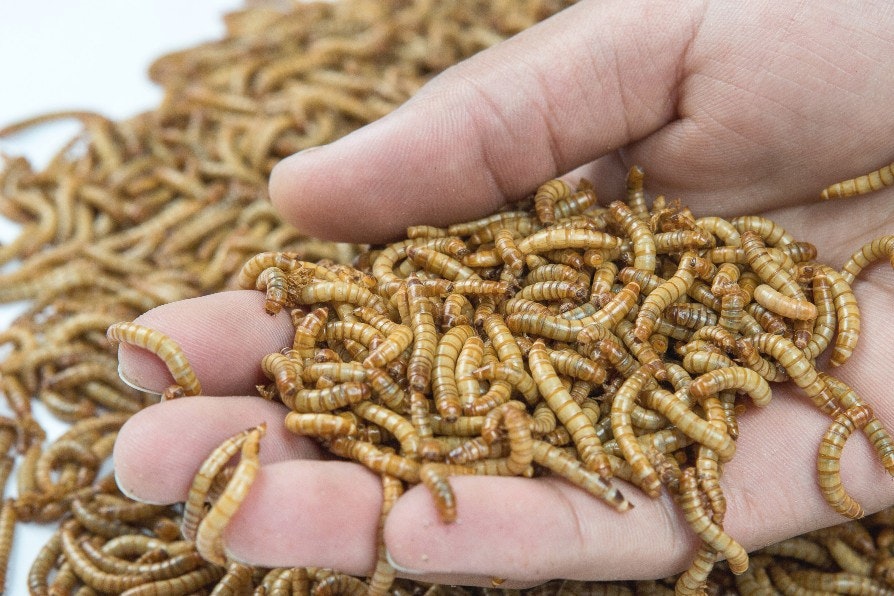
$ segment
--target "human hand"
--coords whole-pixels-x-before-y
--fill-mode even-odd
[[[271,191],[282,212],[310,233],[338,239],[379,240],[396,236],[410,223],[462,221],[490,212],[508,199],[520,197],[551,176],[573,170],[594,180],[601,197],[617,199],[629,163],[644,165],[648,190],[681,198],[697,214],[759,213],[777,220],[795,236],[818,244],[821,260],[837,266],[866,239],[892,230],[891,190],[851,203],[815,203],[822,186],[891,161],[878,123],[889,125],[891,28],[862,4],[863,21],[843,9],[837,19],[812,6],[793,18],[736,7],[700,16],[678,4],[634,10],[629,4],[585,3],[442,75],[398,112],[339,142],[286,161],[274,174]],[[225,535],[231,555],[254,564],[329,566],[360,575],[372,570],[381,489],[377,478],[355,464],[324,460],[311,442],[289,435],[280,424],[283,407],[250,397],[199,397],[162,404],[139,413],[124,427],[114,455],[121,487],[141,499],[162,502],[183,500],[199,461],[227,436],[266,419],[269,429],[260,454],[266,466]],[[397,502],[386,527],[386,541],[394,562],[422,573],[425,581],[488,585],[493,575],[528,584],[555,577],[594,579],[665,577],[689,565],[696,543],[670,498],[650,500],[626,489],[637,509],[622,516],[563,482],[552,479],[453,477],[461,524],[440,525],[428,492],[416,486]],[[841,520],[821,498],[814,475],[816,448],[829,422],[792,388],[776,385],[772,403],[742,416],[736,458],[725,466],[724,487],[729,503],[725,529],[749,549]],[[174,304],[146,313],[139,321],[165,332],[182,345],[209,396],[253,395],[261,357],[291,343],[289,317],[264,315],[260,293],[232,292]],[[834,372],[859,392],[889,428],[894,427],[894,408],[882,396],[891,382],[884,329],[891,327],[891,270],[872,268],[855,284],[865,328],[853,360]],[[862,437],[854,437],[842,458],[844,486],[870,512],[894,504],[892,483]],[[171,382],[162,366],[142,352],[124,347],[120,353],[125,377],[159,391]],[[158,445],[178,445],[159,453]]]

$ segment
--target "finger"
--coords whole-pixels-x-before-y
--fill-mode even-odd
[[[630,486],[623,490],[636,507],[621,515],[578,489],[555,479],[459,477],[450,478],[456,497],[458,513],[456,524],[441,524],[429,494],[421,487],[412,488],[396,503],[386,523],[385,537],[392,560],[405,571],[415,571],[419,576],[462,574],[503,577],[526,582],[541,581],[556,577],[587,580],[663,578],[686,569],[698,544],[676,505],[666,495],[652,501]],[[829,422],[802,398],[780,390],[769,406],[742,418],[736,457],[725,466],[722,482],[729,504],[723,528],[749,551],[809,530],[844,521],[824,501],[816,484],[815,462],[819,441]],[[848,441],[842,461],[842,475],[845,488],[871,512],[892,504],[891,483],[864,437],[857,435]]]
[[[623,0],[583,2],[441,74],[396,112],[334,143],[290,157],[273,170],[270,185],[271,198],[286,218],[303,231],[329,240],[381,241],[399,236],[407,225],[418,223],[438,225],[471,219],[489,213],[508,200],[521,198],[545,180],[564,173],[653,132],[674,117],[678,66],[699,20],[684,4],[632,4]]]
[[[197,396],[156,404],[138,412],[125,423],[118,435],[114,450],[115,472],[118,485],[125,494],[141,501],[162,504],[184,501],[197,471],[206,457],[228,437],[266,421],[267,427],[260,458],[265,463],[297,458],[319,458],[321,452],[314,442],[286,431],[282,422],[287,412],[284,406],[255,397],[212,397]]]
[[[264,294],[256,291],[230,291],[176,302],[157,307],[138,317],[136,321],[166,334],[179,344],[196,373],[206,395],[245,395],[256,394],[256,385],[265,380],[260,367],[262,357],[292,344],[294,332],[287,311],[271,316],[263,312]],[[119,373],[130,385],[160,393],[174,381],[164,364],[150,352],[123,343],[119,348]]]

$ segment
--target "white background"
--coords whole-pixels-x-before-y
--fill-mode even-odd
[[[51,111],[76,109],[96,111],[114,119],[122,119],[152,108],[160,102],[161,92],[147,77],[147,68],[153,59],[167,52],[222,37],[223,33],[222,14],[241,6],[239,0],[0,0],[0,128],[21,119]],[[0,139],[0,154],[25,155],[37,166],[41,165],[67,140],[79,130],[77,123],[63,122],[14,137]],[[16,529],[15,544],[4,595],[27,595],[27,573],[38,549],[45,543],[54,528],[32,524],[19,524]],[[0,306],[0,328],[4,327],[24,306],[20,304]],[[7,242],[17,231],[7,222],[0,222],[0,241]],[[41,416],[41,421],[52,436],[61,433],[61,426]]]

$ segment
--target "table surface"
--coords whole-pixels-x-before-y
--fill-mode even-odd
[[[123,3],[104,0],[82,0],[75,2],[60,0],[31,0],[27,2],[0,1],[0,127],[25,118],[52,111],[76,109],[96,111],[114,119],[123,119],[154,107],[161,100],[161,90],[147,78],[147,69],[152,60],[165,53],[221,37],[224,31],[221,15],[242,5],[241,0],[200,0],[194,3],[175,0],[129,0]],[[26,156],[38,168],[80,129],[76,122],[59,122],[13,137],[0,139],[0,154]],[[27,594],[27,573],[36,554],[55,528],[33,524],[20,524],[16,529],[14,546],[4,594],[15,596]],[[38,402],[34,409],[51,438],[60,434],[66,427],[41,410]],[[25,308],[24,304],[0,305],[0,328],[6,327],[13,318]],[[0,243],[16,237],[17,227],[0,217]],[[14,494],[12,480],[6,494]],[[0,403],[0,413],[7,414],[4,404]]]

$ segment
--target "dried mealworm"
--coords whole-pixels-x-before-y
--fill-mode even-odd
[[[157,356],[165,363],[175,382],[184,388],[187,395],[196,395],[201,393],[201,386],[193,370],[181,348],[174,340],[161,332],[132,322],[121,322],[110,326],[106,333],[111,340],[136,346],[148,350]]]

